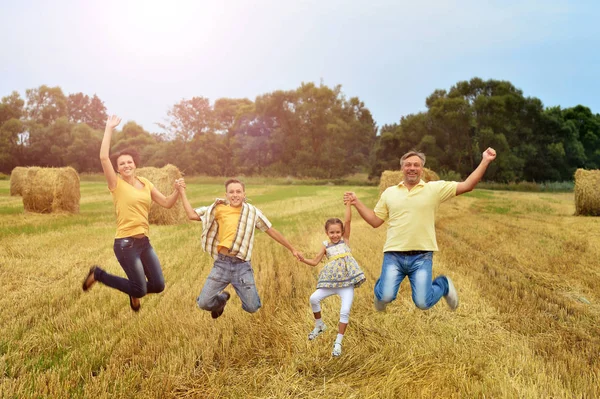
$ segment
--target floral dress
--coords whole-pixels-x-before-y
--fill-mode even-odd
[[[326,248],[325,256],[329,259],[320,273],[316,288],[333,288],[348,287],[352,286],[357,287],[361,285],[366,279],[364,274],[357,262],[351,254],[351,250],[342,239],[336,245],[328,241],[322,242]]]

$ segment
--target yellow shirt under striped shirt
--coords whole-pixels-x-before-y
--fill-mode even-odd
[[[219,240],[218,248],[219,252],[223,248],[229,249],[232,248],[238,226],[241,213],[242,207],[233,207],[228,204],[220,204],[215,207],[215,220],[219,223],[218,236],[218,242]]]

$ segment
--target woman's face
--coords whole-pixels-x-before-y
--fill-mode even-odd
[[[124,154],[117,158],[117,169],[118,173],[125,177],[129,177],[133,176],[135,171],[136,167],[135,163],[131,155]]]

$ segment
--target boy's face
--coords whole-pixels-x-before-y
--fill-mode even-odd
[[[239,207],[243,204],[245,197],[245,192],[243,186],[239,183],[230,183],[226,189],[226,197],[231,206],[235,207]]]

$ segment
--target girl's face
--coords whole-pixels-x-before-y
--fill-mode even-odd
[[[117,169],[118,173],[125,177],[133,177],[136,166],[131,155],[124,154],[118,157],[117,160]]]
[[[326,232],[330,241],[335,244],[337,244],[341,239],[343,234],[342,230],[342,226],[338,223],[334,223],[329,225]]]
[[[232,207],[240,207],[244,201],[245,197],[245,192],[242,184],[238,183],[230,183],[226,189],[226,197]]]

